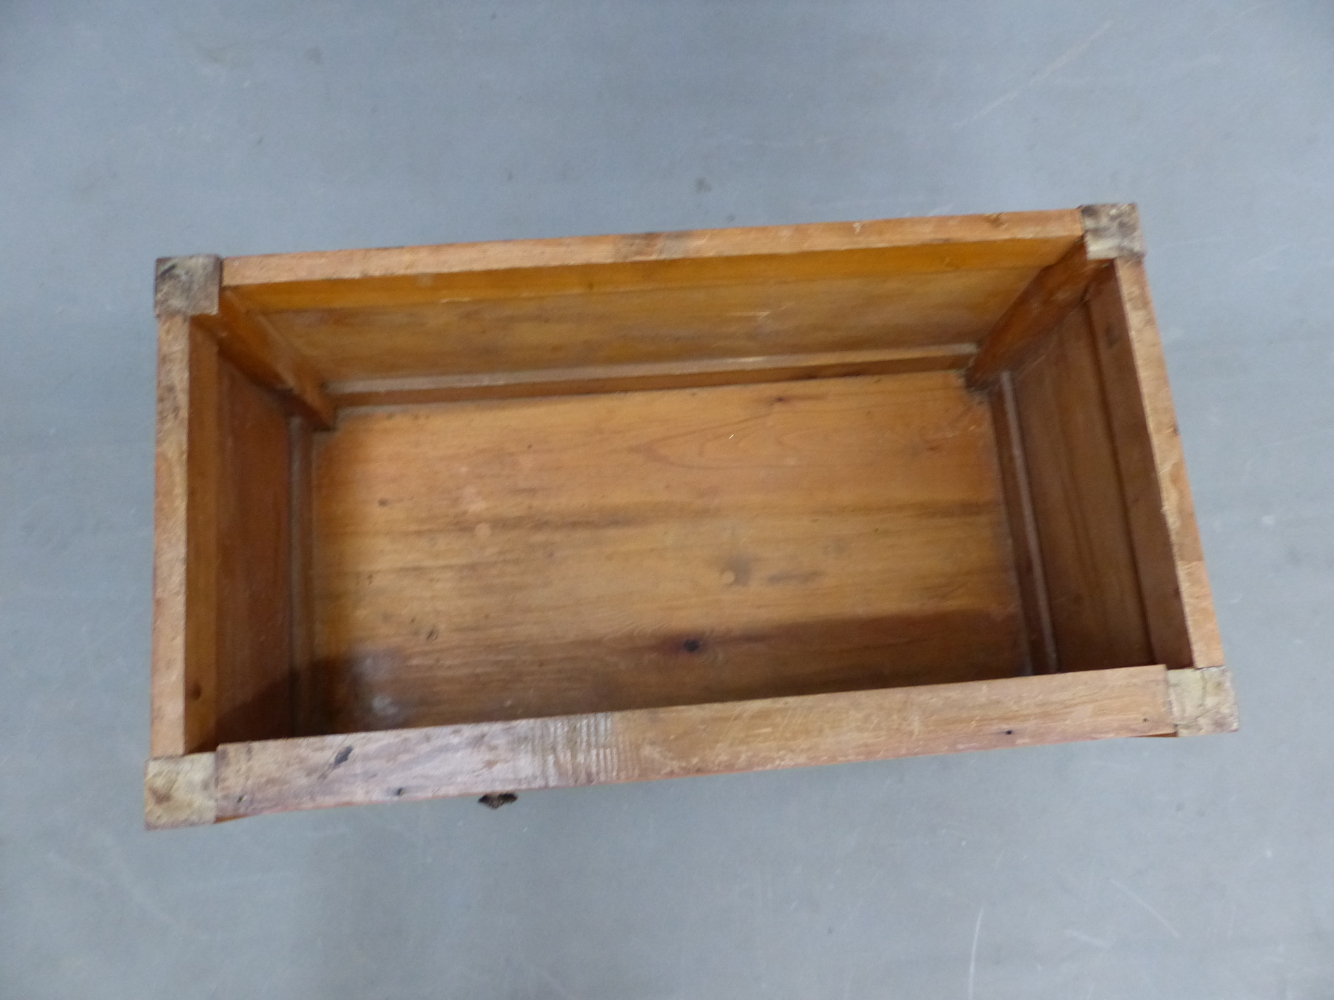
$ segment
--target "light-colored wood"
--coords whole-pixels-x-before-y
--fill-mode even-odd
[[[288,415],[274,393],[252,382],[225,358],[220,367],[220,428],[216,606],[218,610],[216,740],[225,742],[293,735],[290,660],[291,603]]]
[[[221,259],[213,255],[194,255],[179,257],[157,259],[155,273],[154,312],[159,319],[170,316],[188,317],[217,314],[222,267]]]
[[[213,824],[217,819],[215,753],[201,752],[188,755],[149,759],[146,765],[144,789],[145,825],[150,830],[165,829]]]
[[[1040,271],[983,339],[979,351],[968,372],[969,386],[984,387],[990,384],[1000,372],[1021,367],[1027,354],[1040,347],[1043,341],[1084,297],[1092,277],[1109,266],[1105,262],[1089,260],[1082,243],[1077,243],[1058,262]]]
[[[1236,731],[1239,725],[1235,696],[1227,667],[1168,670],[1169,701],[1177,736],[1205,735]]]
[[[998,457],[1011,537],[1016,578],[1021,597],[1031,673],[1055,673],[1060,669],[1052,621],[1049,595],[1033,505],[1028,462],[1023,443],[1012,377],[1009,372],[1002,372],[990,394]]]
[[[435,724],[998,676],[1019,672],[1022,640],[986,399],[966,393],[958,373],[945,372],[343,412],[337,432],[317,444],[315,497],[317,654],[331,687],[330,724],[339,730]]]
[[[217,500],[219,488],[218,359],[215,341],[181,313],[166,313],[159,319],[157,425],[155,472],[153,622],[151,672],[151,748],[154,756],[178,755],[213,746],[216,711],[217,596],[215,570],[217,559]]]
[[[320,385],[323,380],[310,364],[263,316],[250,313],[233,293],[224,290],[220,295],[218,315],[207,326],[218,339],[223,354],[255,381],[276,391],[295,412],[322,429],[332,427],[335,410]]]
[[[1073,311],[1048,339],[1043,353],[1014,378],[1015,400],[1029,472],[1029,479],[1060,667],[1064,670],[1092,669],[1153,662],[1120,473],[1087,309],[1081,306]]]
[[[1155,647],[1164,650],[1160,658],[1172,665],[1222,666],[1223,655],[1160,341],[1143,266],[1137,259],[1120,259],[1106,282],[1099,285],[1090,305],[1097,330],[1109,395],[1115,395],[1117,444]]]
[[[226,745],[217,750],[218,816],[224,819],[288,810],[633,781],[1131,736],[1165,735],[1175,732],[1163,666],[1148,666],[1085,673],[1011,678],[967,683],[690,706]]]
[[[1146,253],[1136,205],[1132,204],[1100,204],[1081,207],[1080,213],[1084,229],[1084,245],[1089,260],[1135,259],[1140,258]]]
[[[582,280],[585,269],[596,268],[599,279],[616,287],[665,283],[674,279],[730,283],[754,273],[754,257],[793,257],[789,270],[822,267],[821,255],[886,250],[887,270],[931,271],[964,268],[1042,267],[1057,260],[1085,231],[1078,211],[1049,211],[639,234],[237,257],[223,261],[223,285],[242,290],[250,302],[265,310],[341,307],[357,302],[366,304],[373,285],[364,279],[383,279],[379,289],[431,288],[441,276],[479,272],[517,272],[533,269],[565,269],[566,276],[552,275],[548,290],[591,291]],[[399,301],[388,291],[369,297],[375,301]],[[486,280],[504,283],[499,275]]]
[[[326,387],[335,406],[399,405],[485,399],[682,388],[866,375],[948,370],[966,367],[976,352],[970,344],[949,344],[936,347],[858,351],[598,366],[464,375],[335,382]]]
[[[861,275],[840,272],[816,278],[790,279],[782,272],[786,259],[755,258],[769,270],[745,282],[655,285],[647,288],[538,295],[527,289],[507,297],[486,296],[486,290],[455,290],[424,303],[268,313],[268,322],[330,381],[388,377],[464,375],[597,366],[686,362],[794,354],[907,349],[976,342],[1038,271],[1030,267],[917,274],[893,273],[872,260]]]

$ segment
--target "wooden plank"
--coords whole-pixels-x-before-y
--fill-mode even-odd
[[[274,394],[255,384],[225,359],[220,370],[221,429],[217,564],[217,739],[224,742],[292,735],[290,648],[292,608],[291,603],[289,497],[291,475],[287,413]]]
[[[146,763],[144,788],[145,826],[151,830],[206,825],[216,822],[216,773],[214,752],[203,752],[186,755],[151,759]]]
[[[1104,262],[1087,258],[1083,243],[1076,243],[1058,262],[1040,271],[983,339],[977,356],[968,371],[968,382],[971,387],[985,387],[1001,372],[1021,365],[1026,355],[1034,350],[1084,297],[1091,279],[1109,266]]]
[[[223,263],[223,285],[242,290],[248,301],[264,310],[312,308],[402,300],[396,296],[414,287],[429,288],[438,277],[469,272],[523,272],[538,269],[567,269],[568,274],[548,276],[556,282],[541,287],[580,290],[581,269],[601,268],[602,280],[621,287],[704,277],[727,284],[755,271],[755,257],[790,257],[789,274],[822,267],[821,257],[842,252],[889,251],[881,256],[887,270],[929,271],[962,268],[1042,267],[1053,262],[1083,235],[1083,223],[1077,211],[1055,211],[639,234],[273,255],[227,258]],[[531,287],[536,276],[528,274],[520,282]],[[761,267],[772,277],[772,260]]]
[[[165,313],[159,320],[154,535],[153,625],[151,664],[151,745],[154,756],[178,755],[213,746],[216,714],[216,590],[219,417],[218,360],[215,342],[182,313]]]
[[[850,263],[818,280],[787,280],[772,260],[770,270],[744,282],[663,283],[632,290],[586,291],[605,277],[598,271],[571,292],[539,295],[519,281],[507,296],[487,296],[486,289],[430,290],[428,301],[352,308],[323,308],[268,313],[271,325],[331,381],[387,377],[453,375],[814,353],[915,348],[976,342],[1038,271],[1025,267],[915,275],[887,272],[875,261],[862,276],[846,273]],[[460,280],[485,282],[484,274],[455,276]]]
[[[1080,670],[1152,662],[1152,654],[1120,474],[1087,310],[1082,306],[1070,314],[1051,336],[1045,352],[1014,379],[1015,399],[1029,469],[1032,499],[1050,602],[1052,621],[1061,670]]]
[[[313,551],[313,433],[309,424],[298,416],[289,420],[289,438],[291,451],[289,500],[290,522],[291,653],[293,734],[309,735],[320,731],[314,650]]]
[[[958,374],[945,372],[697,389],[343,411],[338,431],[317,444],[315,497],[317,657],[330,684],[330,724],[338,729],[383,728],[999,676],[1019,672],[1022,640],[987,403],[964,389]]]
[[[1131,736],[1174,733],[1164,667],[1145,666],[1084,673],[1012,678],[968,683],[739,702],[224,745],[217,752],[218,817],[224,819],[287,810],[634,781]]]
[[[445,376],[334,382],[326,387],[334,406],[397,405],[503,398],[662,389],[956,369],[965,367],[976,353],[971,344],[952,344],[935,347],[697,360]]]
[[[1155,658],[1172,666],[1221,667],[1223,658],[1160,341],[1143,267],[1138,260],[1122,259],[1095,288],[1089,304],[1110,411]]]
[[[1060,669],[1052,622],[1050,602],[1032,499],[1029,466],[1022,439],[1012,377],[1009,372],[1002,372],[990,393],[991,406],[1018,588],[1021,595],[1031,673],[1055,673]]]
[[[310,363],[262,316],[250,313],[235,295],[224,290],[220,295],[218,315],[206,324],[217,339],[224,355],[254,380],[278,392],[293,410],[323,430],[333,426],[334,411],[322,388],[322,378]]]

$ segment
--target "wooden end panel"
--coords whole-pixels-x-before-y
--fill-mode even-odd
[[[1176,732],[1163,666],[1145,666],[1096,672],[630,711],[226,745],[217,754],[218,818],[224,819],[289,810],[636,781],[1131,736],[1164,735]]]
[[[151,667],[151,751],[154,756],[173,756],[210,748],[215,744],[217,681],[217,583],[213,568],[217,561],[220,429],[219,424],[219,361],[215,341],[184,314],[168,313],[159,320],[155,478],[153,620]]]
[[[291,544],[290,516],[291,458],[288,414],[274,394],[257,385],[224,359],[220,367],[220,423],[217,585],[218,630],[217,647],[217,742],[270,738],[293,733],[290,671],[292,614],[290,566]]]
[[[1014,400],[1027,461],[1033,507],[1060,669],[1085,670],[1154,661],[1113,430],[1101,379],[1098,354],[1087,309],[1082,306],[1070,313],[1049,339],[1043,353],[1014,377]]]
[[[1223,656],[1161,346],[1142,262],[1136,259],[1120,259],[1095,285],[1088,304],[1109,411],[1155,659],[1174,667],[1221,667]]]

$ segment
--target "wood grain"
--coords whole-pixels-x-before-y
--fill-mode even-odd
[[[145,827],[151,830],[213,824],[217,820],[215,755],[212,751],[151,759],[146,763],[144,789]]]
[[[829,254],[881,253],[881,272],[910,269],[919,271],[1047,266],[1085,234],[1078,210],[1052,211],[603,236],[238,257],[223,261],[223,281],[264,311],[396,302],[413,288],[434,293],[449,287],[446,276],[482,272],[500,296],[512,295],[511,279],[523,287],[584,292],[599,287],[641,287],[677,281],[731,283],[772,268],[765,262],[757,273],[755,257],[789,257],[788,274],[828,268],[843,272],[847,265],[830,259]],[[536,269],[548,272],[545,285],[519,273]],[[587,287],[590,267],[606,284]]]
[[[1063,671],[1143,664],[1153,660],[1120,471],[1087,309],[1082,306],[1071,312],[1050,338],[1043,354],[1014,378],[1015,402],[1030,474],[1029,479],[1059,661]]]
[[[1021,431],[1013,381],[1010,372],[1002,372],[989,392],[998,458],[1008,518],[1017,586],[1021,595],[1028,654],[1028,673],[1056,673],[1059,669],[1059,659],[1052,622],[1050,599],[1032,496],[1031,473]]]
[[[976,353],[971,344],[949,344],[936,347],[819,353],[617,365],[429,377],[375,379],[330,383],[326,388],[336,406],[401,405],[469,400],[679,388],[863,375],[949,370],[965,367]]]
[[[296,735],[310,735],[321,731],[316,679],[314,668],[313,533],[313,462],[314,434],[309,422],[293,416],[289,421],[290,472],[289,503],[290,559],[289,563],[291,612],[290,623],[290,657],[292,677],[292,732]]]
[[[969,683],[749,701],[225,745],[217,751],[218,817],[224,819],[288,810],[633,781],[1119,737],[1169,734],[1175,732],[1163,666],[1146,666],[1084,673],[999,679]]]
[[[322,378],[305,358],[262,316],[250,313],[234,294],[225,290],[219,295],[219,313],[208,322],[208,328],[217,338],[223,354],[256,382],[275,391],[292,410],[323,430],[331,427],[334,419],[333,407],[321,388]]]
[[[1083,298],[1093,277],[1110,266],[1106,262],[1088,259],[1083,243],[1077,243],[1057,262],[1038,273],[982,340],[978,354],[968,370],[969,386],[984,387],[993,381],[1000,372],[1020,367],[1026,355],[1039,347],[1043,341]]]
[[[767,271],[746,282],[654,285],[648,288],[539,294],[520,285],[507,297],[487,296],[487,289],[454,289],[427,302],[267,313],[270,325],[329,381],[390,377],[456,375],[612,365],[663,363],[797,354],[917,348],[976,342],[1038,271],[1026,267],[900,275],[872,265],[864,276],[838,272],[816,279],[789,280],[782,270],[783,258],[763,258]],[[583,284],[599,286],[603,276],[596,273]]]
[[[339,729],[376,729],[1017,674],[1022,642],[987,404],[967,393],[956,373],[923,374],[343,412],[338,431],[317,445],[315,491],[317,657],[330,689],[330,724]]]
[[[1142,264],[1137,260],[1117,260],[1114,269],[1095,285],[1089,304],[1110,413],[1155,658],[1172,666],[1221,667],[1223,658],[1161,346]]]
[[[216,740],[223,742],[277,737],[293,734],[291,689],[290,466],[287,412],[273,393],[255,384],[226,360],[221,363],[220,397],[221,429],[216,596],[218,623]]]
[[[219,446],[218,359],[215,341],[183,314],[165,313],[159,320],[155,470],[153,618],[151,665],[151,751],[154,756],[180,755],[213,746],[216,714],[217,564],[217,501],[220,477],[217,460]]]

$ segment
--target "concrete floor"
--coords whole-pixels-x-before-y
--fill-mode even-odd
[[[604,3],[8,2],[0,7],[0,997],[34,998],[789,998],[905,997],[1206,1000],[1334,997],[1334,428],[1334,8],[1325,2],[1067,3]],[[1053,207],[1137,200],[1220,621],[1243,712],[1241,734],[1190,740],[1124,741],[527,795],[498,813],[457,800],[286,816],[151,835],[142,830],[139,775],[146,750],[154,381],[153,258],[190,252],[243,253]]]

